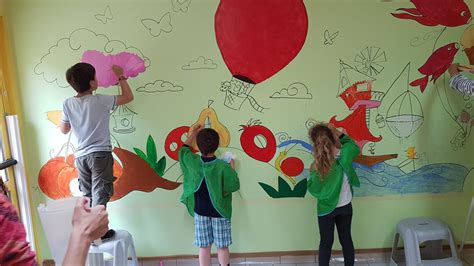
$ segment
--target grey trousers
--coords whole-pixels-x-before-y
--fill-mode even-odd
[[[78,172],[80,189],[84,194],[87,197],[91,199],[91,206],[101,205],[105,206],[112,196],[114,191],[113,186],[114,179],[113,172],[113,157],[111,152],[96,152],[76,158],[75,162]]]

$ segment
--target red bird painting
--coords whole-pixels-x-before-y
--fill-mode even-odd
[[[396,18],[403,19],[414,20],[423,25],[428,26],[435,26],[440,25],[450,27],[455,27],[467,24],[471,21],[471,13],[466,3],[462,0],[410,0],[416,6],[413,8],[401,8],[391,14]]]
[[[435,82],[449,67],[452,63],[455,55],[459,49],[459,45],[456,43],[451,43],[439,48],[431,54],[431,55],[423,65],[417,70],[425,76],[411,82],[410,85],[414,87],[419,86],[422,93],[426,89],[430,75],[432,81]]]

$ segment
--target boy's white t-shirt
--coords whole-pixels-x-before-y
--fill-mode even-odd
[[[109,123],[111,111],[116,107],[116,96],[110,95],[104,95],[98,94],[96,95],[87,95],[80,97],[72,97],[65,100],[63,104],[63,111],[62,122],[70,124],[72,130],[78,141],[78,146],[74,154],[76,158],[82,156],[95,152],[104,151],[111,151],[112,149],[110,138]]]

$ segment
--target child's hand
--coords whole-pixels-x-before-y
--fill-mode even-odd
[[[229,162],[229,163],[233,170],[234,169],[235,171],[235,163],[234,159],[231,159]]]
[[[341,149],[342,145],[338,137],[336,140],[335,146],[337,149]]]
[[[190,131],[190,135],[194,135],[193,136],[197,135],[197,133],[201,130],[202,126],[201,124],[197,124],[193,126]]]
[[[328,122],[328,127],[332,132],[336,139],[338,139],[342,134],[342,132],[337,129],[333,124],[329,123]]]
[[[113,65],[112,67],[112,71],[114,72],[117,77],[118,78],[122,77],[124,73],[123,68],[117,65]]]
[[[192,146],[192,144],[196,137],[198,132],[201,130],[202,126],[203,125],[197,124],[193,126],[192,126],[190,130],[189,131],[188,136],[185,142],[184,143],[185,145]]]

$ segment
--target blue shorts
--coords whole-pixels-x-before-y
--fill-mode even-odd
[[[195,240],[194,244],[199,247],[206,247],[211,246],[214,242],[217,248],[226,248],[232,244],[231,229],[231,220],[224,218],[217,218],[213,217],[201,216],[195,213],[194,215],[195,229]]]

